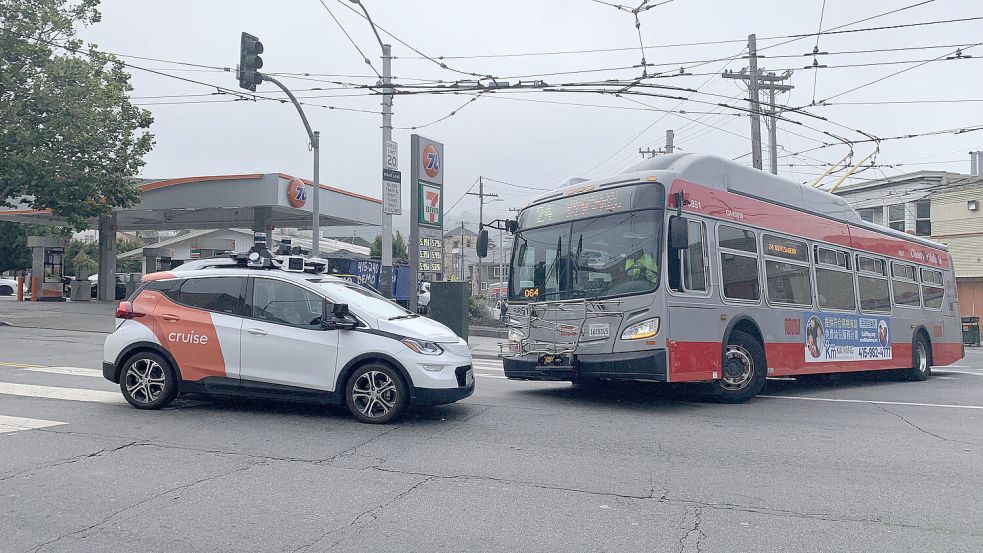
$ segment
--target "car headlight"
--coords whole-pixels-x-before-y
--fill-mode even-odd
[[[404,338],[400,341],[414,352],[426,355],[441,355],[445,350],[437,343],[429,341],[410,338]]]
[[[635,340],[648,338],[656,336],[660,329],[660,317],[655,317],[631,325],[624,330],[621,336],[621,340]]]

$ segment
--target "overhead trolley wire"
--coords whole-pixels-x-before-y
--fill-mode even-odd
[[[370,59],[362,50],[323,0],[319,0],[320,3],[334,21],[363,59],[366,64],[371,68],[378,78],[382,78],[381,75],[372,63]]]

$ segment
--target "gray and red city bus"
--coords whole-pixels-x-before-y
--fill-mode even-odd
[[[714,156],[675,154],[647,160],[616,176],[567,184],[532,201],[508,227],[515,232],[509,287],[510,314],[509,353],[504,359],[505,374],[510,379],[591,382],[602,379],[671,382],[710,382],[721,401],[744,402],[760,392],[766,377],[897,369],[910,381],[929,378],[932,366],[952,364],[963,357],[958,303],[951,259],[945,245],[863,221],[842,198]]]

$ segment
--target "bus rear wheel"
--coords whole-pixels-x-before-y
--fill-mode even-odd
[[[749,400],[760,392],[764,385],[767,371],[763,347],[755,338],[748,334],[734,329],[731,333],[724,352],[721,379],[714,382],[715,398],[719,401],[726,403],[742,403]]]
[[[926,381],[931,375],[930,346],[924,336],[919,335],[916,339],[913,345],[912,356],[912,367],[903,371],[903,379],[911,381]]]

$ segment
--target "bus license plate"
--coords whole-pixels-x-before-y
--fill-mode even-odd
[[[610,336],[610,323],[593,323],[588,325],[587,334],[588,337],[602,337],[606,338]]]

